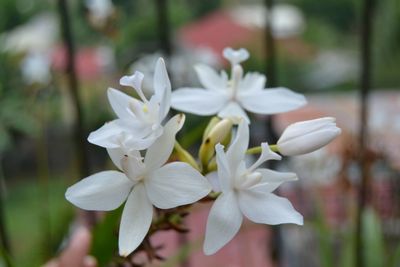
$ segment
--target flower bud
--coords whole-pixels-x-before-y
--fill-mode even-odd
[[[215,116],[213,117],[212,117],[204,131],[202,141],[203,143],[204,141],[208,136],[210,132],[215,126],[215,125],[221,121],[221,119],[219,117]]]
[[[280,153],[284,155],[291,156],[299,155],[309,153],[318,149],[328,144],[337,136],[341,133],[341,129],[336,126],[335,119],[336,118],[328,117],[294,123],[288,126],[284,131],[277,143],[277,146]]]
[[[233,124],[230,119],[223,119],[215,124],[209,131],[202,143],[199,150],[199,156],[202,166],[206,166],[213,156],[215,152],[215,144],[229,142],[230,138],[231,131]]]
[[[178,157],[180,161],[188,163],[190,165],[197,170],[200,171],[200,169],[196,161],[188,151],[186,150],[176,141],[174,147],[175,150]]]

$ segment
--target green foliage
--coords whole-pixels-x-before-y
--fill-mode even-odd
[[[117,8],[119,9],[117,23],[117,33],[115,38],[113,41],[116,48],[117,56],[117,62],[119,66],[124,67],[131,63],[141,53],[153,52],[160,49],[159,42],[159,36],[158,19],[156,15],[156,1],[145,1],[137,1],[130,4],[120,1],[115,3]],[[167,13],[170,25],[170,33],[172,37],[175,30],[190,20],[193,16],[186,1],[180,0],[174,0],[170,1],[167,1],[168,6]]]
[[[318,246],[318,250],[321,267],[335,267],[334,258],[332,247],[333,241],[333,236],[326,221],[323,213],[321,208],[317,208],[317,214],[315,219],[312,223],[313,228],[315,229],[317,238]]]
[[[335,27],[332,25],[315,17],[311,17],[307,19],[307,26],[303,35],[304,40],[309,43],[316,45],[320,48],[331,48],[339,46],[343,48],[343,41],[346,36]]]
[[[23,86],[13,72],[16,71],[13,67],[13,63],[11,58],[4,54],[0,54],[0,152],[1,152],[7,149],[11,146],[13,138],[12,139],[13,134],[18,133],[34,136],[38,134],[39,128],[38,122],[29,107],[33,106],[28,104],[31,100],[27,97],[28,95],[23,90]]]
[[[21,24],[27,21],[31,17],[41,11],[47,10],[49,6],[48,1],[42,0],[19,1],[11,0],[0,0],[0,33],[4,31],[8,31]]]
[[[355,1],[343,0],[327,0],[323,1],[307,0],[295,0],[291,2],[300,7],[305,14],[309,17],[313,17],[329,24],[341,31],[346,32],[350,32],[356,23],[357,23],[356,18],[356,8]]]
[[[118,209],[107,213],[102,221],[97,224],[93,230],[93,240],[91,253],[98,261],[99,266],[106,266],[113,259],[117,257],[116,253],[118,250],[118,232],[123,206]]]
[[[221,5],[221,0],[204,0],[200,1],[193,0],[189,1],[190,2],[190,6],[193,11],[194,17],[200,17],[220,7]]]
[[[377,1],[373,31],[373,62],[374,66],[373,70],[375,74],[374,79],[375,84],[379,87],[397,88],[400,83],[400,77],[399,73],[400,65],[400,2],[396,0],[389,0],[385,1]]]
[[[363,228],[364,250],[363,249],[366,267],[373,267],[388,266],[384,264],[387,261],[382,230],[382,228],[379,218],[375,212],[372,209],[368,209],[364,212],[362,220],[363,224]]]
[[[66,186],[66,180],[53,177],[49,182],[49,189],[47,202],[43,203],[43,192],[41,187],[36,181],[32,180],[10,186],[5,203],[7,226],[10,234],[11,244],[15,266],[39,266],[48,260],[48,254],[54,255],[58,246],[61,242],[63,236],[67,231],[68,226],[72,216],[72,207],[64,198],[64,194]],[[43,209],[47,210],[49,215],[47,224],[43,224]],[[50,234],[50,241],[48,238],[46,232]],[[48,230],[43,228],[48,226]],[[51,251],[47,251],[50,247]]]
[[[318,212],[316,219],[312,223],[316,231],[320,264],[323,267],[331,267],[335,266],[350,267],[354,266],[355,258],[355,230],[347,228],[340,236],[341,243],[339,252],[334,251],[333,246],[333,240],[338,237],[336,232],[328,226],[321,212]],[[364,248],[363,253],[365,267],[379,267],[383,266],[394,267],[399,266],[400,262],[400,245],[392,249],[385,243],[380,220],[378,216],[372,208],[367,208],[362,216],[363,231],[362,235]]]

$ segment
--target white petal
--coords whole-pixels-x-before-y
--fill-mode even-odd
[[[144,161],[147,170],[157,169],[163,165],[168,159],[172,152],[175,142],[175,136],[177,132],[181,129],[183,125],[185,120],[185,115],[181,114],[176,115],[168,121],[164,128],[163,134],[149,147],[146,153]]]
[[[166,68],[164,60],[161,58],[159,58],[156,64],[153,83],[154,83],[155,97],[159,98],[160,104],[160,113],[161,121],[166,116],[169,111],[170,107],[171,97],[171,85]]]
[[[191,113],[199,115],[206,116],[215,114],[223,108],[226,103],[228,99],[227,95],[222,92],[203,90],[205,89],[187,88],[182,88],[174,91],[172,94],[171,106],[175,109],[185,112]]]
[[[121,165],[121,161],[123,158],[125,154],[123,150],[119,147],[117,148],[107,148],[107,151],[110,157],[110,158],[114,164],[116,166],[121,170],[122,170]]]
[[[122,92],[118,90],[109,87],[107,93],[109,102],[112,108],[116,115],[120,118],[132,118],[132,114],[128,111],[130,102],[133,98]]]
[[[288,89],[284,88],[280,88],[276,89],[270,89],[254,91],[238,91],[238,99],[242,106],[247,110],[254,113],[265,114],[274,114],[278,113],[285,112],[297,109],[303,106],[307,103],[305,97],[301,94],[296,93]]]
[[[331,127],[333,128],[319,130],[302,136],[297,137],[297,138],[290,141],[284,143],[283,149],[281,149],[282,145],[281,142],[278,142],[278,148],[282,154],[287,155],[294,155],[292,156],[299,155],[309,153],[321,148],[326,145],[330,142],[337,136],[342,132],[339,128],[335,128]],[[284,148],[290,147],[290,150]],[[286,152],[290,151],[290,154]]]
[[[189,204],[195,202],[204,197],[211,191],[211,186],[205,178],[197,171],[187,163],[179,162],[173,162],[166,165],[148,174],[148,175],[144,181],[147,194],[151,202],[157,207],[161,209],[168,209],[183,205]]]
[[[123,76],[120,80],[120,84],[124,86],[127,86],[132,87],[136,89],[141,89],[141,86],[144,78],[144,74],[138,71],[136,71],[133,75],[129,76]]]
[[[246,217],[254,222],[268,224],[273,225],[287,223],[291,223],[301,225],[303,224],[303,219],[302,215],[295,210],[290,202],[285,198],[279,197],[271,193],[262,192],[251,190],[241,190],[238,194],[239,205],[242,212]]]
[[[254,191],[265,192],[271,192],[273,191],[280,186],[283,182],[290,181],[294,181],[298,179],[297,175],[295,173],[287,172],[279,172],[264,168],[260,168],[255,170],[257,171],[255,172],[261,173],[262,177],[261,181],[257,184],[251,187],[250,190]]]
[[[219,180],[218,172],[216,171],[209,173],[205,176],[211,185],[214,192],[221,192],[221,188]]]
[[[145,166],[143,162],[143,160],[139,155],[139,157],[124,155],[123,159],[121,161],[121,165],[122,169],[126,175],[129,179],[135,182],[139,181],[145,173]]]
[[[115,120],[113,121],[105,123],[105,124],[101,127],[95,131],[91,132],[88,137],[88,141],[93,144],[104,147],[114,148],[119,147],[119,135],[125,130],[119,126],[118,121],[119,120]]]
[[[136,138],[133,134],[130,138],[126,138],[123,143],[124,145],[125,146],[135,150],[143,150],[148,148],[161,136],[163,132],[163,128],[161,127],[155,131],[151,134],[146,137],[142,138]]]
[[[123,173],[116,171],[104,171],[95,174],[83,179],[72,186],[68,188],[65,195],[66,199],[78,207],[87,210],[99,210],[106,211],[118,208],[126,199],[134,183],[128,179]]]
[[[126,257],[132,252],[140,245],[147,233],[150,227],[152,219],[153,208],[150,202],[147,197],[143,184],[140,183],[135,186],[132,191],[128,198],[122,214],[121,223],[119,233],[119,254]]]
[[[279,182],[294,181],[298,179],[296,173],[288,172],[280,172],[264,168],[263,168],[256,169],[256,172],[260,172],[262,174],[263,178],[263,182]]]
[[[232,175],[228,161],[222,145],[218,144],[215,146],[216,154],[216,158],[218,169],[217,168],[219,183],[220,187],[223,192],[230,192],[232,187]]]
[[[202,64],[197,64],[194,68],[202,85],[207,89],[212,90],[226,90],[227,86],[228,78],[226,75],[221,74],[221,76],[219,76],[217,72],[213,69],[206,65]]]
[[[135,157],[139,157],[141,156],[139,151],[135,150],[128,150],[126,147],[122,146],[123,147],[113,148],[107,148],[107,151],[111,159],[115,166],[117,166],[121,171],[122,169],[121,164],[121,160],[127,155]]]
[[[280,138],[278,139],[283,140],[289,140],[293,139],[297,137],[303,136],[307,134],[326,127],[329,129],[330,128],[336,128],[335,119],[336,118],[330,117],[325,117],[321,118],[298,122],[292,124],[287,127]]]
[[[246,49],[242,48],[235,50],[229,47],[223,50],[223,56],[233,65],[238,64],[248,59],[249,57],[249,53]]]
[[[137,122],[125,119],[118,119],[106,123],[101,127],[95,131],[91,132],[88,137],[88,141],[93,144],[104,147],[109,148],[115,148],[119,147],[124,140],[130,136],[136,136],[136,138],[141,138],[143,134],[143,128],[141,124]]]
[[[249,140],[249,127],[247,123],[243,120],[239,123],[236,136],[232,143],[229,147],[227,152],[226,155],[229,165],[231,169],[236,168],[240,165],[240,162],[244,159],[246,152],[248,148]]]
[[[282,157],[278,154],[272,151],[269,146],[267,142],[265,142],[261,144],[262,151],[260,156],[257,160],[249,169],[249,171],[253,171],[254,170],[263,163],[268,160],[281,160]]]
[[[240,82],[239,85],[239,91],[253,90],[257,91],[261,90],[265,88],[266,79],[265,75],[259,73],[253,72],[248,72]]]
[[[238,206],[237,201],[233,192],[226,194],[221,194],[214,203],[211,209],[207,222],[205,238],[203,249],[206,255],[210,255],[215,253],[231,240],[236,234],[239,230],[242,223],[243,217]]]
[[[248,123],[250,123],[250,119],[249,118],[245,112],[239,104],[235,102],[229,102],[218,114],[219,117],[224,118],[242,118]]]

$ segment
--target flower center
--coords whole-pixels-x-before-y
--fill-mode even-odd
[[[246,189],[257,184],[261,181],[262,177],[261,173],[257,172],[253,172],[251,173],[246,173],[240,176],[238,180],[237,179],[236,187],[239,189]]]
[[[241,81],[243,73],[243,70],[241,66],[242,65],[236,64],[232,66],[232,68],[231,79],[228,84],[229,92],[231,100],[236,101],[236,97],[240,81]]]

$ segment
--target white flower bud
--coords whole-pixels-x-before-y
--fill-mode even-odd
[[[277,146],[280,153],[284,155],[291,156],[299,155],[309,153],[318,149],[328,144],[337,136],[341,133],[341,129],[336,126],[335,119],[336,118],[328,117],[294,123],[288,126],[284,131],[277,143]]]

